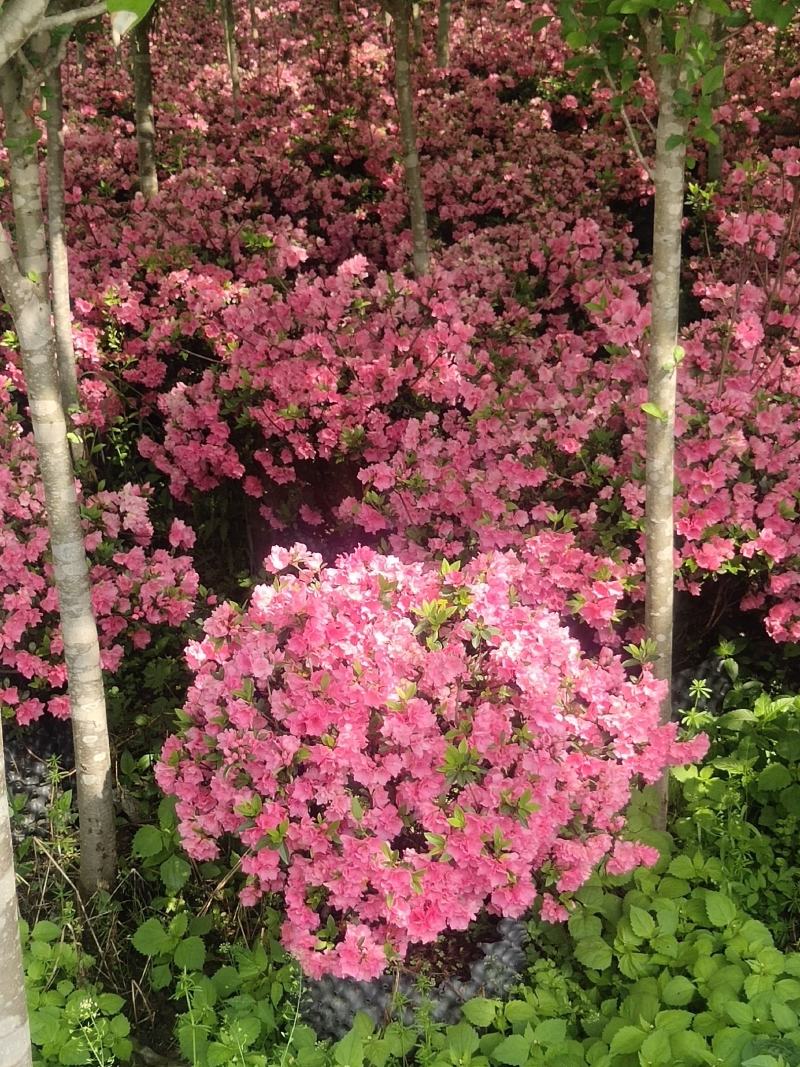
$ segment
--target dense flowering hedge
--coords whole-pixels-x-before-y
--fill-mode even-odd
[[[162,789],[176,796],[183,847],[198,861],[217,856],[220,838],[230,834],[247,847],[241,867],[248,877],[241,899],[250,904],[267,892],[282,891],[287,909],[282,938],[309,974],[373,978],[414,942],[431,942],[447,930],[464,930],[482,910],[516,918],[541,895],[543,916],[554,920],[567,915],[557,896],[577,889],[601,861],[614,874],[656,859],[655,850],[623,840],[624,814],[633,783],[655,781],[666,767],[702,756],[706,739],[678,744],[675,725],[658,726],[659,685],[646,674],[633,682],[609,649],[590,661],[553,611],[539,606],[532,561],[511,553],[482,555],[466,567],[411,564],[361,548],[329,568],[300,545],[291,550],[275,548],[266,564],[280,576],[254,590],[247,608],[221,604],[204,623],[205,638],[188,646],[188,660],[195,674],[182,715],[183,731],[167,741],[156,774]]]
[[[0,705],[10,709],[23,725],[41,716],[45,710],[60,718],[70,715],[56,594],[53,582],[45,509],[34,443],[16,418],[13,391],[7,378],[0,380],[0,448],[5,459],[0,467]],[[83,496],[82,507],[91,572],[92,602],[98,625],[103,669],[113,674],[126,656],[149,645],[154,627],[179,627],[194,610],[199,581],[190,556],[179,550],[192,548],[195,533],[179,519],[174,519],[160,548],[149,514],[148,489],[128,484],[117,491],[101,490]]]

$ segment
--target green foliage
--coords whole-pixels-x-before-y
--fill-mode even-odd
[[[800,865],[797,858],[797,839],[800,826],[800,737],[797,726],[800,715],[800,697],[770,695],[753,679],[738,681],[738,661],[725,655],[720,664],[736,683],[725,697],[718,716],[703,710],[701,698],[685,716],[685,723],[693,732],[702,729],[710,735],[711,747],[704,764],[675,770],[673,777],[680,787],[675,805],[675,833],[689,847],[720,858],[728,890],[736,903],[769,926],[779,944],[796,942],[800,907]]]
[[[124,1012],[123,998],[86,981],[86,974],[96,962],[67,938],[68,930],[48,920],[40,920],[32,928],[25,922],[20,924],[32,1043],[34,1050],[33,1067],[53,1067],[57,1065],[92,1065],[96,1067],[108,1067],[129,1061],[131,1056],[130,1024]]]

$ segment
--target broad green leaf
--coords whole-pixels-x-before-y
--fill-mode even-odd
[[[707,890],[705,896],[705,909],[709,920],[714,926],[723,927],[729,925],[736,916],[736,906],[730,898],[721,892]]]
[[[133,946],[142,954],[148,956],[156,956],[168,950],[171,944],[171,940],[158,918],[150,918],[140,925],[133,935],[132,940]]]
[[[784,789],[792,783],[792,776],[788,769],[784,764],[778,763],[773,763],[766,766],[760,773],[758,777],[757,784],[759,788],[765,791],[776,791]]]
[[[703,76],[701,83],[701,92],[706,96],[710,95],[722,87],[724,80],[724,66],[720,64],[714,67]]]
[[[577,942],[575,949],[576,958],[585,966],[595,970],[603,970],[609,967],[612,961],[612,949],[605,941],[598,937],[588,937]]]
[[[107,0],[107,9],[111,19],[113,45],[118,46],[121,40],[148,12],[155,0]]]
[[[676,975],[668,980],[664,987],[662,994],[663,1000],[667,1005],[681,1007],[688,1004],[693,998],[696,992],[694,984],[687,978],[682,975]]]
[[[650,913],[643,909],[635,906],[631,906],[628,916],[632,931],[637,937],[649,939],[654,934],[656,927],[655,921]]]
[[[512,1034],[501,1042],[492,1052],[492,1059],[499,1063],[509,1065],[509,1067],[522,1067],[527,1063],[531,1043],[529,1039],[519,1034]]]
[[[478,1049],[480,1042],[478,1034],[471,1026],[463,1022],[446,1028],[447,1046],[460,1058],[468,1058]]]
[[[565,1019],[548,1019],[538,1024],[534,1031],[534,1039],[537,1043],[546,1047],[554,1046],[560,1044],[565,1041],[567,1025]]]
[[[35,924],[31,932],[31,940],[49,943],[55,941],[61,937],[61,928],[53,922],[46,920],[41,920]]]
[[[639,1053],[640,1064],[647,1067],[661,1067],[674,1061],[671,1054],[670,1039],[669,1035],[662,1030],[656,1029],[647,1036],[641,1046]]]
[[[162,833],[156,826],[146,825],[138,829],[133,839],[132,850],[133,855],[142,858],[150,858],[161,852],[164,847],[164,841]]]
[[[469,1023],[484,1028],[490,1026],[494,1020],[499,1002],[480,997],[476,997],[468,1001],[462,1005],[462,1010],[463,1014]]]
[[[201,970],[204,964],[206,952],[203,941],[198,936],[191,936],[182,940],[175,949],[174,958],[175,965],[180,968],[188,970]]]
[[[337,1042],[333,1049],[334,1061],[341,1067],[362,1067],[364,1056],[363,1041],[359,1034],[352,1030]]]
[[[188,880],[191,874],[190,864],[182,856],[172,855],[161,864],[159,870],[162,881],[168,893],[173,896],[181,890]]]
[[[612,1053],[626,1054],[638,1051],[645,1039],[646,1035],[640,1028],[632,1026],[622,1026],[614,1035],[610,1043],[610,1049]]]

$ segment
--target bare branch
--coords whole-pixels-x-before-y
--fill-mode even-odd
[[[48,0],[7,0],[0,8],[0,67],[4,66],[26,43],[41,27],[47,6]]]
[[[630,143],[637,158],[651,182],[653,179],[653,174],[649,165],[643,153],[638,136],[631,123],[624,103],[621,103],[620,108],[621,116],[627,132]],[[619,95],[619,91],[608,67],[606,63],[603,67],[606,79],[612,92]],[[652,130],[652,124],[648,123]]]
[[[41,27],[48,30],[64,26],[73,26],[80,22],[92,19],[107,13],[107,4],[103,0],[85,7],[80,7],[58,14],[47,16],[42,22]]]

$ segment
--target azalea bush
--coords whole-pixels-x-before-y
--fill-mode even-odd
[[[576,890],[601,862],[613,874],[656,860],[656,850],[624,839],[624,810],[635,783],[656,781],[666,767],[702,756],[706,740],[678,743],[675,725],[658,725],[660,686],[646,672],[633,681],[609,649],[589,660],[554,612],[539,606],[529,564],[512,554],[488,554],[465,566],[410,564],[361,548],[329,568],[302,546],[273,550],[268,564],[278,575],[270,585],[257,586],[247,607],[220,605],[204,623],[205,637],[186,651],[195,676],[182,712],[182,731],[167,740],[156,774],[162,789],[175,796],[184,848],[196,861],[214,858],[227,834],[244,844],[245,904],[279,890],[285,899],[284,943],[311,976],[375,977],[416,942],[431,942],[446,931],[465,930],[483,911],[518,918],[539,898],[545,919],[567,917],[558,895]]]
[[[22,725],[40,717],[46,711],[62,719],[70,715],[57,597],[53,581],[44,498],[33,439],[17,416],[14,392],[6,378],[1,380],[0,446],[6,459],[0,470],[0,706],[11,711]],[[159,537],[149,514],[149,488],[129,484],[114,492],[103,488],[82,497],[86,549],[89,555],[93,607],[97,620],[103,669],[113,675],[124,659],[149,645],[156,628],[177,628],[188,619],[194,608],[200,582],[187,551],[194,543],[194,532],[178,518]]]

